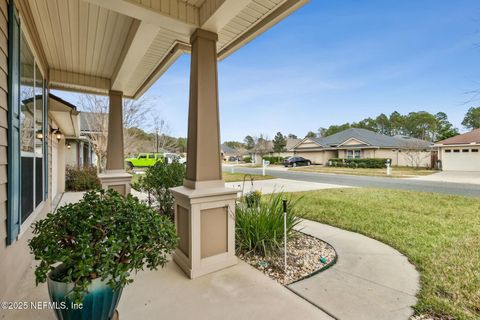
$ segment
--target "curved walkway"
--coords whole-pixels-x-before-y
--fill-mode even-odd
[[[338,320],[407,320],[413,313],[412,307],[416,302],[416,295],[420,287],[419,282],[419,274],[405,256],[385,244],[362,235],[304,219],[299,227],[302,232],[321,239],[331,244],[337,252],[338,256],[337,263],[329,269],[314,276],[292,284],[287,287]]]

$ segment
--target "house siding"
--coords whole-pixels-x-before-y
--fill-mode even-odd
[[[7,246],[6,242],[7,234],[7,188],[8,180],[7,146],[8,124],[7,119],[8,107],[7,98],[8,88],[7,84],[8,70],[8,33],[7,29],[8,21],[7,0],[0,0],[0,225],[0,300],[5,301],[9,301],[8,297],[12,297],[16,290],[18,285],[27,272],[32,272],[31,267],[33,262],[33,258],[28,247],[28,240],[32,235],[30,225],[22,225],[22,232],[16,241],[12,244]],[[49,198],[44,203],[40,205],[32,215],[37,219],[44,217],[49,210],[51,202]],[[51,167],[49,167],[49,176],[51,176]],[[0,310],[0,319],[4,311]],[[51,153],[51,148],[49,145],[49,156]],[[49,181],[49,190],[51,190],[51,184]]]

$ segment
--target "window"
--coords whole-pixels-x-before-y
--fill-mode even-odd
[[[357,159],[361,158],[361,150],[347,150],[347,159]]]
[[[479,149],[472,149],[471,152],[479,152]]]
[[[149,154],[149,156],[147,156],[151,159],[155,159],[155,154]]]
[[[446,149],[445,152],[447,153],[451,153],[451,149]]]
[[[21,31],[20,44],[20,68],[21,72],[20,83],[20,127],[21,175],[21,223],[23,223],[46,198],[45,185],[44,181],[47,175],[48,169],[44,162],[45,158],[46,131],[44,97],[43,78],[39,68],[36,64],[34,56],[27,42],[23,33]]]
[[[147,155],[145,154],[140,154],[138,158],[141,159],[146,159],[147,157]]]
[[[469,149],[462,149],[462,152],[469,152]]]
[[[461,151],[458,149],[454,149],[453,151],[454,153],[458,153]]]

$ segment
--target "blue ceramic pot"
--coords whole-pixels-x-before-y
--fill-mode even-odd
[[[73,290],[74,284],[70,283],[59,282],[52,279],[55,278],[55,274],[62,272],[65,267],[61,265],[50,273],[47,280],[49,295],[58,320],[110,320],[113,316],[121,296],[122,290],[116,291],[112,290],[107,284],[107,282],[100,279],[94,279],[88,288],[88,293],[84,296],[82,305],[75,304],[73,300],[69,297],[69,293]]]

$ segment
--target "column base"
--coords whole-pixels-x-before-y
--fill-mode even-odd
[[[238,191],[223,187],[193,189],[182,186],[170,189],[175,198],[175,225],[180,239],[178,247],[173,256],[174,260],[185,273],[192,279],[237,264],[237,258],[235,252],[235,203]]]
[[[108,170],[103,174],[99,174],[99,181],[100,179],[102,189],[106,189],[111,188],[123,195],[129,194],[131,190],[130,186],[132,175],[122,170]]]

